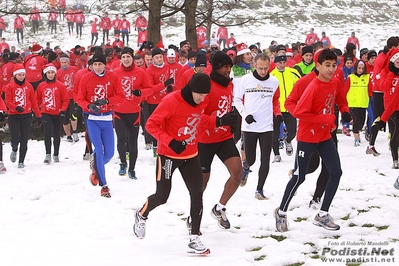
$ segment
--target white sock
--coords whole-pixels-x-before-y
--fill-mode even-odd
[[[323,217],[327,215],[328,213],[328,212],[320,210],[318,215],[321,217]]]
[[[279,209],[278,211],[278,215],[282,216],[286,216],[286,212],[283,211]]]
[[[198,235],[191,235],[190,240],[191,241],[192,241],[199,237]]]
[[[224,205],[219,202],[216,206],[216,210],[219,211],[223,209],[224,207],[225,209],[225,205]]]

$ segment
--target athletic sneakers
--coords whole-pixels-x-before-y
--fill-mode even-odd
[[[355,139],[354,142],[354,146],[356,147],[360,146],[360,139]]]
[[[395,169],[399,169],[399,165],[397,160],[396,160],[392,162],[394,163],[393,164],[392,168]]]
[[[18,168],[22,169],[23,168],[25,167],[24,163],[18,163]]]
[[[340,228],[340,226],[334,223],[334,221],[332,217],[328,214],[322,217],[319,216],[319,214],[317,214],[313,222],[314,225],[322,227],[328,230],[339,230]]]
[[[46,154],[44,161],[45,164],[50,164],[51,160],[51,155],[50,154]]]
[[[248,170],[245,170],[243,167],[242,172],[242,177],[240,182],[240,186],[242,186],[242,187],[246,185],[249,173],[250,172],[248,168]]]
[[[147,218],[142,216],[140,213],[140,210],[136,210],[135,215],[135,222],[133,227],[133,231],[134,233],[139,239],[143,239],[145,237],[146,223]]]
[[[151,143],[147,143],[145,146],[145,150],[150,150],[152,148],[152,144]]]
[[[88,161],[90,161],[91,158],[90,153],[85,153],[83,156],[83,160]]]
[[[72,143],[73,141],[72,136],[67,136],[67,142],[68,142]]]
[[[211,213],[212,217],[218,220],[218,224],[220,228],[225,229],[229,229],[230,227],[230,223],[228,219],[227,218],[226,214],[226,210],[224,207],[222,210],[218,211],[216,209],[217,205],[216,205],[212,208]]]
[[[120,166],[119,172],[118,172],[120,176],[122,176],[126,175],[127,171],[126,173],[127,164],[125,163],[121,163]]]
[[[319,210],[321,206],[321,203],[319,198],[315,198],[317,199],[315,200],[312,199],[309,203],[309,208],[311,208],[315,210]]]
[[[259,200],[267,200],[269,199],[265,196],[264,195],[263,190],[257,190],[255,193],[255,198]]]
[[[73,139],[73,142],[78,142],[79,140],[78,134],[77,133],[73,133],[72,135]]]
[[[101,196],[103,197],[110,198],[111,196],[110,191],[109,193],[110,189],[106,186],[103,186],[101,189]]]
[[[380,153],[376,151],[375,147],[373,145],[372,147],[368,146],[366,150],[366,154],[371,154],[376,157],[380,155]]]
[[[97,186],[99,183],[99,179],[98,179],[96,171],[94,165],[94,157],[90,164],[92,172],[89,177],[90,181],[93,186]]]
[[[0,162],[0,174],[3,174],[7,171],[5,167],[3,162]]]
[[[189,248],[188,253],[199,254],[209,254],[210,252],[209,248],[206,247],[201,241],[199,236],[196,236],[192,238],[191,237],[188,246]]]
[[[343,126],[342,131],[346,136],[351,136],[349,129],[345,126]]]
[[[134,170],[128,170],[128,175],[130,179],[132,179],[136,180],[137,179],[136,174]]]
[[[286,146],[286,153],[288,156],[292,156],[293,152],[293,150],[292,143],[288,142],[285,142]]]
[[[13,163],[16,162],[17,152],[15,151],[11,151],[10,157],[10,161]]]
[[[369,142],[371,137],[371,135],[368,131],[368,129],[366,126],[365,131],[365,138],[367,142]]]
[[[287,232],[288,230],[287,220],[287,216],[282,216],[278,214],[279,207],[274,210],[274,215],[276,222],[276,230],[279,232]]]
[[[60,162],[59,157],[58,155],[53,155],[53,161],[56,163]]]
[[[275,155],[274,158],[275,159],[271,162],[273,163],[277,162],[281,162],[281,156],[279,155]]]

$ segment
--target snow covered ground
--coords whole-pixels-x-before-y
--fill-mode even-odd
[[[30,141],[24,170],[19,169],[9,159],[11,148],[8,142],[4,144],[4,161],[8,170],[6,174],[0,176],[1,189],[0,200],[0,245],[2,265],[206,265],[293,265],[302,261],[306,265],[324,265],[317,256],[323,239],[381,241],[395,242],[399,240],[399,206],[398,201],[399,191],[392,187],[399,171],[391,169],[391,158],[387,143],[387,133],[380,133],[375,146],[382,154],[378,157],[365,154],[366,145],[364,139],[360,147],[353,147],[353,137],[339,135],[339,150],[344,174],[330,212],[342,229],[338,231],[328,231],[313,225],[312,221],[317,211],[308,208],[308,203],[314,190],[318,172],[308,176],[291,203],[288,215],[290,232],[276,233],[272,211],[278,206],[288,179],[287,172],[293,165],[294,157],[288,157],[283,150],[281,163],[273,163],[265,187],[265,195],[271,199],[262,202],[254,198],[256,183],[256,174],[259,164],[257,160],[245,187],[240,187],[227,206],[228,217],[233,228],[227,230],[220,229],[210,214],[210,210],[219,198],[228,174],[222,163],[217,158],[213,164],[210,183],[204,194],[204,212],[201,229],[203,242],[212,250],[209,256],[194,256],[186,253],[189,236],[185,224],[185,219],[189,212],[189,196],[178,171],[174,173],[172,192],[168,202],[152,211],[147,222],[147,234],[145,239],[139,240],[133,235],[134,209],[141,207],[147,197],[155,191],[155,167],[152,152],[144,149],[143,136],[139,136],[139,157],[136,170],[138,180],[131,180],[125,176],[118,176],[119,162],[116,154],[105,168],[112,198],[100,198],[100,188],[91,186],[88,176],[90,172],[88,162],[81,159],[84,149],[84,139],[73,145],[62,140],[59,163],[44,164],[44,143],[40,141]]]

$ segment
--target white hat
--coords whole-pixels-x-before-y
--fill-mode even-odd
[[[175,51],[174,49],[168,49],[167,52],[167,57],[175,57],[176,56]]]

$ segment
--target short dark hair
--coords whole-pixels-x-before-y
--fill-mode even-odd
[[[318,63],[321,64],[325,61],[328,60],[333,60],[337,61],[337,55],[335,54],[333,50],[329,49],[325,49],[321,51],[318,58]]]
[[[397,47],[399,44],[399,37],[397,36],[393,36],[389,38],[388,37],[387,44],[387,48],[390,49],[393,47]]]

